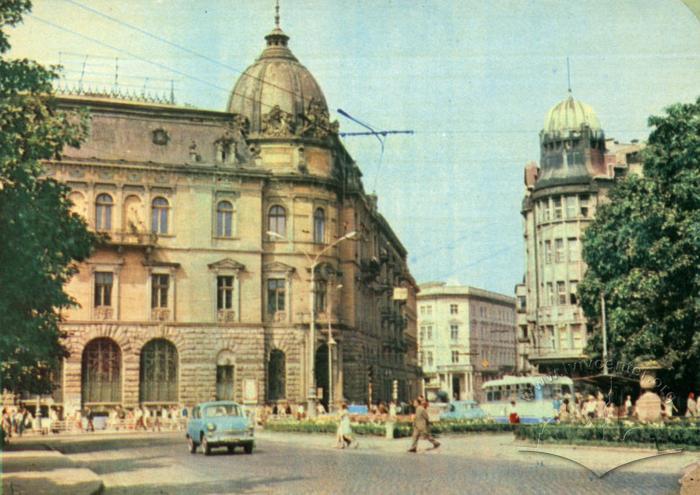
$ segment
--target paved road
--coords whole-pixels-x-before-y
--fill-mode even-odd
[[[125,436],[55,441],[53,446],[101,476],[105,484],[107,495],[128,494],[359,494],[505,494],[587,494],[639,494],[662,495],[678,493],[678,461],[670,467],[661,461],[631,469],[618,469],[601,478],[568,461],[541,455],[512,455],[513,446],[500,447],[511,450],[502,455],[496,448],[480,454],[478,436],[469,440],[444,438],[445,449],[413,455],[404,451],[406,441],[362,440],[358,450],[337,450],[327,446],[333,439],[316,437],[263,435],[254,454],[246,455],[241,452],[230,455],[223,449],[208,457],[188,454],[181,433],[150,437]],[[470,448],[461,448],[459,442],[469,442]]]

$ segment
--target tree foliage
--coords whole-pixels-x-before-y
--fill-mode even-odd
[[[44,160],[58,160],[65,146],[78,146],[86,130],[86,117],[58,111],[51,95],[51,83],[56,76],[55,69],[47,69],[32,61],[7,59],[10,43],[6,29],[19,23],[31,6],[29,0],[5,0],[0,3],[0,376],[2,388],[14,392],[44,393],[51,390],[50,372],[67,353],[61,342],[60,310],[76,304],[64,290],[64,285],[76,271],[75,263],[88,257],[96,240],[80,216],[72,212],[68,186],[42,176]]]
[[[643,175],[631,175],[617,183],[611,190],[608,202],[599,208],[595,219],[585,232],[582,255],[589,268],[579,289],[582,306],[592,324],[600,325],[600,292],[604,292],[608,319],[608,344],[611,358],[627,363],[656,358],[666,368],[661,377],[675,393],[684,395],[693,385],[700,386],[700,98],[695,103],[674,105],[666,110],[666,115],[650,117],[649,124],[653,129],[644,152]],[[589,347],[590,354],[601,355],[601,335],[597,332]]]

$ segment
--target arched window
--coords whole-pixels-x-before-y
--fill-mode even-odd
[[[268,216],[268,231],[273,232],[280,235],[284,237],[286,236],[286,211],[282,206],[276,205],[270,208]]]
[[[173,403],[178,402],[178,353],[176,347],[166,339],[155,339],[148,342],[141,351],[140,368],[140,392],[139,396],[140,402]]]
[[[217,237],[232,237],[233,215],[233,206],[231,202],[227,201],[220,201],[217,205],[217,214],[216,233]]]
[[[314,215],[314,243],[324,243],[325,239],[325,211],[321,208],[316,208]]]
[[[168,234],[169,212],[169,203],[165,198],[157,197],[152,202],[152,232],[158,234]]]
[[[286,398],[286,360],[285,353],[279,349],[275,349],[270,352],[270,355],[268,365],[268,400],[274,401]]]
[[[81,367],[82,385],[82,404],[105,403],[121,402],[121,352],[119,346],[110,338],[98,338],[89,342],[83,351]]]
[[[95,224],[96,230],[103,231],[107,231],[111,230],[113,202],[112,197],[108,194],[99,194],[96,199],[96,217]]]

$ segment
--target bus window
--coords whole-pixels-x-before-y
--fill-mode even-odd
[[[530,384],[524,384],[519,390],[518,397],[520,400],[529,401],[534,399],[534,387]]]
[[[551,399],[553,395],[552,392],[553,392],[552,387],[551,385],[545,385],[543,388],[543,399]]]
[[[501,391],[499,390],[495,391],[494,390],[493,397],[494,401],[500,401],[501,399]]]
[[[565,395],[571,395],[571,389],[569,385],[562,385],[562,393]]]
[[[487,401],[489,402],[493,401],[493,393],[490,391],[488,391],[487,394]]]

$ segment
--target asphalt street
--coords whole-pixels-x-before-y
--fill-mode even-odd
[[[128,494],[393,494],[557,494],[645,494],[656,495],[677,494],[679,473],[676,469],[665,469],[662,461],[646,469],[616,470],[600,478],[572,462],[544,456],[481,455],[477,437],[472,438],[469,448],[459,448],[456,442],[468,442],[463,439],[455,439],[453,444],[437,450],[411,454],[405,452],[408,440],[387,441],[373,440],[362,441],[358,450],[339,450],[331,447],[332,438],[305,440],[302,436],[287,437],[268,434],[258,440],[258,446],[251,456],[239,451],[231,455],[224,449],[207,456],[188,453],[182,433],[149,437],[95,437],[73,441],[66,439],[51,442],[53,447],[99,475],[104,481],[107,495]],[[447,436],[443,441],[447,445],[452,440]],[[389,445],[389,449],[371,446]]]

